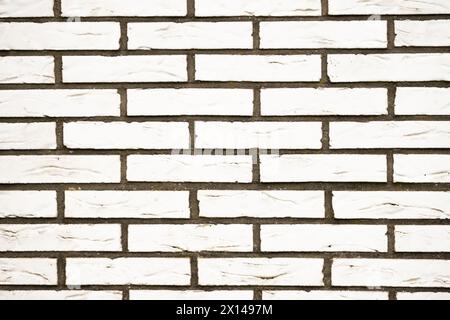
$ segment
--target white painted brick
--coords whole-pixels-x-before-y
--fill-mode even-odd
[[[251,116],[253,113],[253,91],[248,89],[143,89],[131,89],[127,91],[128,105],[128,115],[133,116],[149,116],[198,115]]]
[[[58,291],[44,290],[16,290],[12,291],[0,291],[0,299],[3,300],[122,300],[122,291],[105,291],[71,290],[62,290]]]
[[[450,192],[422,192],[406,191],[402,192],[394,191],[366,191],[362,192],[346,191],[333,191],[333,206],[335,217],[339,219],[450,219]]]
[[[450,72],[447,71],[450,67],[450,54],[432,53],[423,53],[418,54],[370,54],[366,55],[362,54],[340,54],[328,56],[328,74],[332,82],[354,82],[365,81],[369,82],[380,81],[450,81]]]
[[[185,191],[65,191],[65,216],[72,218],[189,218],[190,214],[189,205],[189,192]]]
[[[0,156],[0,172],[2,172],[0,179],[0,183],[69,183],[120,182],[120,161],[119,156],[85,156],[64,155],[60,156]]]
[[[419,88],[417,87],[413,88],[405,87],[403,88],[397,88],[395,106],[395,113],[398,115],[450,115],[450,88]]]
[[[54,61],[53,57],[41,56],[8,56],[6,57],[0,57],[0,83],[10,84],[31,83],[54,83]]]
[[[185,0],[148,0],[144,1],[140,0],[129,0],[125,2],[121,0],[62,0],[62,15],[68,17],[101,16],[184,16],[187,12],[187,4]]]
[[[94,56],[63,56],[63,81],[70,83],[81,83],[104,82],[110,83],[119,82],[178,82],[187,81],[187,63],[186,56],[182,55],[172,55],[160,56],[155,55],[151,56],[120,56],[116,57]]]
[[[322,218],[325,216],[324,207],[324,193],[321,191],[264,191],[242,190],[235,191],[219,190],[199,190],[198,197],[200,212],[200,216],[205,217],[221,217],[225,218],[244,217],[271,218],[281,218],[285,217],[304,218]]]
[[[130,290],[130,300],[171,300],[169,301],[178,300],[253,300],[253,291],[249,290],[237,290],[229,291],[219,290],[211,291],[189,290],[178,291],[172,290]]]
[[[450,122],[438,121],[378,121],[376,122],[334,122],[330,123],[330,148],[335,149],[355,149],[378,148],[420,148],[424,149],[431,148],[450,148]]]
[[[16,217],[27,218],[51,218],[57,216],[56,197],[56,192],[52,191],[0,191],[0,218],[12,218]]]
[[[64,143],[66,147],[73,149],[175,149],[189,149],[190,139],[188,123],[176,122],[136,122],[132,123],[118,122],[73,122],[64,124]]]
[[[372,291],[325,291],[327,290],[320,291],[316,290],[308,291],[263,291],[263,300],[331,300],[388,300],[388,292]]]
[[[253,48],[253,40],[252,36],[253,28],[251,22],[187,22],[183,23],[163,22],[157,23],[132,23],[128,24],[128,45],[129,49],[139,49],[143,50],[152,49],[249,49]]]
[[[0,225],[0,251],[121,251],[121,232],[120,225],[67,225],[45,224],[26,224],[22,225]]]
[[[400,225],[395,227],[395,250],[398,252],[450,252],[450,226],[441,225],[425,226]]]
[[[311,88],[297,88],[293,89],[287,88],[275,89],[263,89],[261,92],[261,114],[264,116],[290,116],[313,115],[378,115],[387,114],[387,90],[382,88],[375,88],[371,89],[361,88],[321,88],[317,89]]]
[[[313,21],[289,22],[285,21],[279,22],[272,22],[261,22],[260,27],[260,47],[265,49],[290,48],[387,48],[387,25],[386,21]]]
[[[323,181],[336,182],[386,182],[386,157],[382,155],[280,155],[260,155],[260,161],[261,181],[266,182],[319,182]]]
[[[38,149],[56,149],[56,127],[55,123],[0,123],[0,150],[15,150]]]
[[[128,285],[132,284],[139,285],[190,285],[190,262],[188,258],[119,258],[115,259],[99,258],[68,258],[66,261],[66,276],[68,285]]]
[[[280,81],[290,82],[305,81],[319,81],[321,77],[321,61],[320,56],[316,55],[236,55],[209,55],[201,54],[195,56],[196,66],[196,79],[203,81],[254,81],[252,82],[265,81],[273,82]]]
[[[411,259],[410,260],[402,259],[334,259],[332,267],[332,283],[336,286],[361,286],[376,287],[380,286],[391,287],[450,287],[450,261],[441,260]]]
[[[195,144],[197,148],[206,149],[214,149],[218,148],[229,149],[251,149],[255,148],[270,149],[319,149],[323,146],[321,142],[322,136],[322,124],[319,122],[216,122],[211,121],[209,122],[195,122],[195,133],[196,135]]]
[[[450,292],[398,292],[397,295],[397,300],[417,300],[415,301],[422,300],[450,300]]]
[[[319,286],[323,284],[323,276],[322,271],[323,263],[323,259],[283,258],[200,258],[198,261],[199,284],[216,286],[220,285],[227,286],[238,285],[242,286],[249,285],[269,285],[292,286],[298,285],[311,286]]]
[[[128,231],[129,236],[128,243],[130,251],[145,252],[174,252],[197,251],[218,251],[241,252],[251,252],[253,249],[253,236],[252,225],[241,225],[237,224],[229,225],[193,224],[185,225],[166,225],[156,224],[154,225],[130,225]]]
[[[120,116],[120,97],[116,90],[71,90],[40,89],[36,90],[0,90],[0,117],[53,117],[116,116]]]
[[[195,0],[195,11],[197,16],[321,16],[321,5],[320,0]]]
[[[395,30],[396,36],[394,45],[403,47],[418,46],[450,46],[450,22],[446,20],[414,21],[414,20],[395,21]],[[450,12],[450,5],[449,10]]]
[[[426,155],[394,155],[394,182],[438,183],[450,183],[450,155]]]
[[[250,183],[252,180],[252,156],[221,156],[197,155],[193,156],[187,155],[133,155],[128,157],[127,164],[127,178],[131,181],[151,181],[156,182],[160,181],[177,182],[233,182]]]
[[[450,3],[446,0],[428,0],[424,1],[408,0],[329,0],[329,14],[334,15],[345,15],[360,14],[364,15],[379,14],[428,14],[446,14],[450,13]]]
[[[2,271],[0,274],[0,285],[39,285],[43,286],[50,285],[57,285],[57,272],[56,259],[34,258],[0,258],[0,270]]]
[[[387,252],[387,230],[386,226],[355,225],[317,225],[261,225],[261,250],[272,252],[289,252],[293,251],[298,252],[334,252],[338,251],[349,252]]]
[[[54,5],[53,0],[4,0],[1,2],[0,13],[0,17],[50,17],[54,15],[53,8]]]
[[[31,23],[23,22],[17,23],[0,23],[0,34],[2,34],[2,41],[0,44],[0,50],[115,50],[119,49],[120,29],[120,24],[113,22],[75,22],[71,23],[63,22]],[[95,32],[91,32],[94,28]]]

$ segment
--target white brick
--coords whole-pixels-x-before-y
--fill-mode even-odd
[[[261,155],[260,160],[261,182],[319,182],[323,181],[334,182],[386,182],[386,157],[381,155],[283,155],[279,156],[275,155]]]
[[[193,156],[187,155],[134,155],[128,157],[127,177],[129,181],[178,182],[233,182],[250,183],[252,180],[252,156],[221,156],[197,155]]]
[[[12,291],[0,291],[0,299],[3,300],[122,300],[122,291],[98,291],[76,290],[62,290],[58,291],[44,290],[16,290]]]
[[[260,47],[265,49],[274,48],[367,48],[387,48],[387,25],[385,21],[328,21],[274,22],[270,22],[261,22],[260,27]]]
[[[56,197],[56,192],[52,191],[0,191],[0,218],[13,218],[17,217],[26,218],[51,218],[57,216]]]
[[[168,285],[190,285],[190,262],[188,258],[119,258],[115,259],[99,258],[68,258],[66,261],[66,276],[68,285]]]
[[[323,284],[323,276],[322,271],[323,263],[322,259],[282,258],[200,258],[198,261],[199,285],[231,286],[236,285],[244,286],[247,285],[269,285],[292,286],[298,285],[311,286],[319,286]]]
[[[398,252],[450,252],[450,226],[441,225],[423,226],[402,225],[395,227],[395,250]]]
[[[414,21],[414,20],[395,21],[395,33],[396,31],[395,45],[407,47],[412,46],[450,46],[450,22],[446,20]],[[450,5],[449,10],[450,12]]]
[[[65,216],[72,218],[189,218],[190,214],[189,205],[189,192],[185,191],[65,191]]]
[[[56,259],[32,258],[0,258],[0,270],[2,271],[0,274],[0,284],[3,285],[57,285],[57,272]]]
[[[251,116],[253,113],[253,91],[248,89],[143,89],[131,89],[127,91],[128,105],[128,115],[133,116],[145,115],[146,116],[200,115]]]
[[[178,291],[172,290],[130,290],[130,300],[171,300],[169,301],[178,300],[253,300],[253,291],[249,290],[237,290],[229,291],[219,290],[211,291],[189,290]]]
[[[450,115],[450,88],[417,88],[419,87],[412,88],[406,87],[404,88],[397,88],[395,106],[395,113],[398,115]]]
[[[116,90],[67,90],[44,89],[40,90],[0,90],[0,117],[55,117],[120,116],[120,97]]]
[[[17,83],[15,84],[26,83],[54,83],[54,61],[53,57],[41,56],[22,56],[18,57],[8,56],[6,57],[0,57],[0,83],[10,84]]]
[[[62,15],[69,17],[92,16],[184,16],[187,12],[187,4],[185,0],[148,0],[144,1],[140,0],[129,0],[125,2],[121,0],[62,0]]]
[[[236,224],[230,225],[213,225],[209,224],[181,225],[164,225],[157,224],[153,225],[130,225],[128,231],[129,236],[128,243],[130,251],[145,252],[174,252],[197,251],[218,251],[241,252],[251,252],[253,249],[253,236],[252,225],[240,225]]]
[[[318,115],[376,115],[387,114],[387,90],[382,88],[375,88],[371,89],[361,88],[321,88],[317,89],[311,88],[297,88],[293,89],[289,88],[275,89],[263,89],[261,92],[261,114],[264,116],[285,116]]]
[[[119,49],[120,29],[120,24],[113,22],[73,22],[75,23],[59,22],[35,23],[19,22],[21,23],[0,23],[0,34],[2,34],[2,41],[0,45],[0,50],[115,50]],[[95,32],[91,32],[94,28]]]
[[[187,81],[187,63],[186,56],[182,55],[175,55],[159,56],[155,55],[153,56],[119,56],[115,57],[93,56],[67,56],[63,57],[63,81],[70,83],[80,83],[103,82],[109,83],[120,82],[178,82]]]
[[[281,81],[289,82],[306,81],[319,81],[321,77],[321,61],[320,56],[316,55],[236,55],[196,55],[196,79],[203,81],[251,81],[255,82],[262,81],[268,81],[272,82]]]
[[[157,23],[132,23],[128,24],[128,45],[129,49],[139,49],[143,50],[152,49],[251,49],[253,46],[253,40],[252,36],[253,28],[251,22],[187,22],[183,23],[163,22]]]
[[[0,123],[0,150],[14,150],[37,149],[56,149],[56,127],[55,123]]]
[[[428,0],[424,1],[408,0],[329,0],[329,14],[334,15],[345,15],[360,14],[364,15],[377,14],[426,14],[446,14],[450,13],[450,3],[446,0]]]
[[[450,261],[438,260],[413,259],[409,260],[404,259],[400,260],[390,259],[334,259],[332,267],[332,283],[336,286],[360,286],[377,287],[381,286],[388,287],[450,287]]]
[[[327,290],[320,291],[316,290],[310,291],[296,291],[263,291],[263,300],[331,300],[388,300],[388,292],[370,291],[325,291]]]
[[[195,0],[195,11],[197,16],[321,16],[321,5],[320,0]]]
[[[1,2],[0,13],[0,17],[50,17],[54,15],[53,8],[54,5],[53,0],[4,0]]]
[[[397,300],[416,300],[414,301],[423,300],[450,300],[450,292],[398,292],[397,295]]]
[[[293,251],[300,252],[333,252],[337,251],[350,252],[387,252],[387,230],[386,226],[355,225],[261,225],[261,250],[272,252],[289,252]]]
[[[237,191],[215,190],[199,190],[198,197],[200,212],[200,216],[205,217],[221,217],[225,218],[244,217],[267,218],[283,218],[287,217],[300,218],[322,218],[325,216],[324,207],[324,193],[320,191],[263,191],[241,190]]]
[[[426,155],[394,155],[394,182],[405,182],[428,183],[450,183],[450,155]]]
[[[377,122],[334,122],[330,123],[330,148],[335,149],[355,149],[378,148],[420,148],[424,149],[431,148],[450,148],[450,122],[438,121],[379,121]]]
[[[404,191],[406,192],[374,191],[356,192],[350,191],[333,191],[333,206],[335,217],[339,219],[450,219],[450,192],[424,192]]]
[[[189,149],[190,139],[188,123],[174,122],[136,122],[132,123],[118,122],[74,122],[64,124],[64,143],[66,147],[73,149],[175,149]]]
[[[229,149],[251,149],[255,148],[270,149],[319,149],[323,146],[321,142],[322,136],[322,124],[318,122],[211,122],[195,122],[195,147],[203,149],[214,149],[218,148]]]
[[[87,156],[64,155],[60,156],[0,156],[0,172],[2,172],[0,179],[0,183],[69,183],[120,182],[120,161],[119,156]]]
[[[45,224],[25,224],[23,225],[0,225],[0,237],[2,240],[0,244],[0,251],[121,251],[121,232],[120,225],[67,225]]]
[[[430,53],[424,53],[422,54],[371,54],[367,55],[359,54],[341,54],[328,56],[328,74],[332,82],[387,81],[450,81],[450,74],[447,69],[450,68],[450,54]]]

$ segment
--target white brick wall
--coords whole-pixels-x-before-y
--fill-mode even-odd
[[[450,4],[445,0],[429,0],[425,1],[403,0],[328,0],[329,4],[329,13],[333,15],[364,14],[444,14],[450,10]]]
[[[120,27],[118,23],[105,22],[85,23],[64,23],[60,22],[38,23],[0,23],[0,32],[3,36],[0,46],[0,50],[112,50],[119,49]],[[94,28],[96,32],[89,32]],[[21,37],[16,36],[21,33]]]
[[[224,190],[199,190],[198,197],[201,216],[210,217],[257,217],[261,218],[280,217],[311,218],[320,218],[324,217],[324,193],[320,191],[250,191],[242,190],[238,191]]]
[[[40,90],[0,90],[0,101],[1,105],[0,112],[0,117],[84,117],[107,116],[120,116],[120,97],[116,90],[61,90],[44,89]]]
[[[323,21],[318,22],[262,22],[260,28],[261,48],[267,49],[270,48],[387,48],[387,27],[386,22],[378,21],[354,21],[338,22],[332,21]]]
[[[366,55],[360,54],[355,55],[351,54],[346,54],[330,55],[328,59],[329,74],[331,82],[350,82],[403,81],[450,81],[450,76],[447,71],[450,65],[450,54],[439,54],[425,53],[423,54],[370,54]]]
[[[182,191],[65,191],[65,213],[67,217],[78,218],[189,218],[189,193]]]
[[[129,49],[231,49],[249,49],[253,47],[252,30],[252,24],[249,22],[190,22],[186,23],[133,23],[128,25]]]
[[[392,260],[388,259],[334,259],[332,269],[332,284],[339,286],[367,286],[374,287],[378,286],[393,287],[449,287],[450,283],[448,280],[450,262],[445,260],[405,259]]]
[[[302,285],[307,286],[322,285],[322,267],[323,263],[321,259],[283,258],[224,258],[220,259],[214,258],[204,258],[198,260],[199,284],[204,285],[274,285],[289,286]]]
[[[128,230],[129,236],[129,250],[140,252],[172,252],[195,251],[220,251],[243,252],[248,252],[253,250],[252,225],[209,225],[130,225]]]
[[[5,0],[0,2],[0,299],[11,300],[371,300],[450,300],[450,35],[450,0]]]
[[[316,55],[293,55],[279,56],[271,55],[267,56],[247,55],[196,55],[196,79],[203,81],[244,81],[257,82],[261,81],[274,82],[278,81],[285,82],[310,81],[320,81],[321,73],[320,57]]]
[[[41,56],[43,57],[33,57],[29,56],[17,57],[9,56],[11,57],[0,57],[0,83],[6,84],[7,83],[54,83],[54,61],[53,57]]]
[[[126,3],[120,0],[62,0],[62,15],[69,17],[100,16],[154,16],[182,16],[186,14],[186,1],[182,0],[146,0],[148,1],[132,0],[126,2]]]
[[[126,285],[130,284],[143,285],[188,285],[190,281],[190,270],[189,259],[185,258],[124,258],[116,259],[94,258],[69,258],[66,265],[67,281],[68,285]]]
[[[332,251],[330,252],[343,251],[372,252],[387,252],[387,239],[386,234],[387,230],[385,226],[351,225],[298,225],[294,226],[290,225],[261,225],[261,247],[262,251],[278,252],[278,251],[285,252],[297,251],[314,252]]]

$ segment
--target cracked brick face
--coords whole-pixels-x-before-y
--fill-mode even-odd
[[[21,299],[278,300],[367,299],[371,300],[450,299],[450,19],[449,0],[45,0],[0,1],[0,299]]]

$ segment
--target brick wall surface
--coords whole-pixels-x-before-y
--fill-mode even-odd
[[[0,2],[0,299],[265,299],[450,299],[450,0],[5,0]]]

